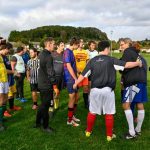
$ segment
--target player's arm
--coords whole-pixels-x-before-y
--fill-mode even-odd
[[[139,61],[135,62],[126,62],[122,60],[120,60],[116,58],[111,58],[113,59],[114,67],[116,70],[124,71],[125,68],[129,69],[130,68],[139,67],[137,66],[141,67],[142,65],[143,64]]]
[[[69,72],[75,81],[76,79],[77,81],[77,78],[72,67],[70,63],[66,63],[67,67],[67,68]]]
[[[16,71],[10,70],[7,69],[7,74],[14,74],[15,72]]]
[[[83,71],[75,82],[75,84],[73,86],[74,89],[76,89],[78,84],[86,77],[88,77],[91,73],[91,66],[90,62],[89,62]]]
[[[135,62],[127,62],[125,66],[125,68],[131,68],[138,67],[142,67],[142,63],[139,61]]]
[[[30,69],[29,65],[30,61],[28,61],[27,66],[26,75],[27,77],[27,79],[30,83]]]
[[[14,55],[11,59],[11,65],[12,71],[15,71],[15,67],[17,63],[17,59]]]

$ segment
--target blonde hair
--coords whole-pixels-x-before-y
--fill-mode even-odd
[[[128,42],[130,48],[132,45],[132,40],[129,38],[121,38],[120,40],[119,38],[119,43],[122,42],[126,43],[127,44]]]

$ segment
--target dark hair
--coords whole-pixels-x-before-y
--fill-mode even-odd
[[[23,47],[19,47],[16,49],[16,53],[19,53],[25,49]]]
[[[9,50],[13,48],[13,45],[11,43],[8,43],[0,45],[0,50],[6,49],[10,49]]]
[[[36,48],[32,47],[34,48],[29,49],[35,51],[33,52],[38,52]]]
[[[0,37],[0,45],[5,45],[6,43],[6,39],[5,39],[2,37]]]
[[[104,51],[105,48],[109,48],[110,46],[110,45],[109,41],[102,41],[98,43],[98,51]]]
[[[70,41],[70,46],[73,46],[75,44],[79,44],[80,43],[79,39],[78,39],[75,37],[73,37]]]
[[[44,41],[44,46],[46,46],[48,42],[51,42],[55,40],[51,37],[47,37]]]
[[[62,43],[64,43],[64,41],[62,40],[58,40],[56,43],[57,47],[58,46]]]
[[[88,46],[92,45],[91,44],[91,43],[96,44],[96,42],[92,40],[88,42]]]

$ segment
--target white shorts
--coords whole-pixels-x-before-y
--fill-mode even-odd
[[[90,106],[89,107],[90,112],[92,113],[101,115],[102,114],[115,114],[116,110],[115,105],[115,95],[113,90],[112,92],[112,89],[108,87],[105,87],[101,89],[95,88],[91,89],[89,97]]]
[[[0,82],[0,94],[7,94],[9,90],[9,86],[8,82]]]

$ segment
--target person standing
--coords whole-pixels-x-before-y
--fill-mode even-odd
[[[8,89],[9,87],[8,82],[7,71],[4,63],[3,60],[1,53],[0,54],[0,132],[5,130],[4,126],[3,125],[3,118],[4,112],[6,109],[5,105],[4,107],[3,104],[5,104],[8,98]],[[0,51],[2,50],[2,46],[4,45],[0,45]]]
[[[13,47],[12,44],[8,43],[5,44],[7,45],[3,45],[1,52],[2,57],[6,68],[7,70],[8,79],[9,87],[8,97],[9,107],[11,111],[16,111],[21,110],[21,107],[17,106],[14,105],[14,99],[16,92],[16,88],[14,78],[14,74],[17,75],[17,72],[12,71],[10,62],[7,56],[10,52],[10,51]],[[4,113],[4,116],[7,117],[11,117],[11,115],[7,109]],[[7,104],[2,104],[5,105]]]
[[[38,52],[36,48],[33,48],[29,50],[31,59],[27,62],[27,78],[30,83],[31,93],[32,91],[32,96],[33,104],[32,109],[35,110],[38,108],[37,99],[38,101],[38,93],[36,92],[40,91],[38,89],[38,79],[37,81],[38,76],[39,62],[38,55],[37,57],[38,53]]]
[[[16,54],[13,55],[11,59],[11,63],[12,71],[16,71],[21,75],[19,76],[14,76],[16,82],[16,86],[17,90],[16,97],[18,99],[22,102],[26,102],[27,101],[24,97],[24,86],[25,70],[25,66],[22,56],[24,52],[23,49],[23,47],[18,47],[17,50]]]
[[[83,39],[80,39],[80,41],[78,49],[73,51],[76,62],[77,72],[78,77],[82,72],[86,65],[89,59],[89,56],[87,51],[83,49],[83,45],[84,45]],[[89,90],[88,85],[89,85],[88,78],[84,78],[84,80],[77,86],[79,87],[83,87],[83,96],[85,108],[87,108],[88,110],[89,106],[88,97]]]
[[[53,88],[55,88],[57,89],[56,82],[55,73],[53,65],[53,59],[51,53],[54,49],[54,46],[55,42],[53,38],[49,37],[50,38],[46,38],[44,42],[45,49],[39,54],[39,62],[40,60],[38,75],[38,88],[40,91],[41,104],[39,105],[36,117],[36,126],[34,127],[41,127],[42,124],[43,130],[44,132],[51,133],[53,132],[53,130],[50,126],[49,128],[49,115],[48,113],[49,107],[53,107]],[[56,91],[56,95],[58,95],[59,90],[55,90]],[[55,87],[53,86],[55,83]]]
[[[123,52],[122,58],[121,59],[127,62],[128,61],[135,61],[140,60],[142,63],[142,67],[138,67],[130,69],[127,69],[122,72],[122,74],[124,89],[122,101],[122,103],[125,114],[128,124],[129,129],[127,133],[125,135],[125,139],[132,139],[136,137],[137,135],[141,135],[141,128],[144,120],[145,114],[144,106],[143,103],[148,101],[147,96],[147,65],[146,61],[139,55],[139,53],[136,48],[132,46],[132,40],[129,38],[123,38],[119,40],[120,46],[120,48]],[[136,128],[134,128],[134,121],[133,114],[131,110],[131,103],[136,103],[138,111],[137,124]]]
[[[78,95],[78,91],[77,89],[73,89],[73,85],[77,79],[77,72],[75,58],[73,52],[73,50],[77,49],[79,45],[79,40],[75,38],[72,38],[70,42],[70,44],[69,48],[67,48],[64,52],[63,58],[64,66],[64,80],[66,84],[67,90],[69,94],[68,111],[68,116],[67,125],[71,125],[76,127],[80,125],[77,122],[81,121],[79,119],[75,117],[75,113],[78,101],[79,96]]]
[[[58,41],[56,45],[57,45],[57,50],[52,52],[53,61],[54,65],[55,74],[56,78],[56,83],[59,90],[60,91],[61,91],[64,85],[64,81],[62,77],[64,76],[63,61],[63,53],[65,45],[63,41]],[[60,92],[59,94],[56,98],[56,96],[54,96],[54,109],[58,109],[59,105],[59,100]]]

